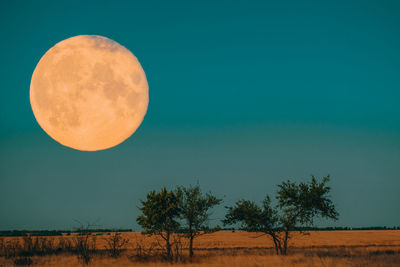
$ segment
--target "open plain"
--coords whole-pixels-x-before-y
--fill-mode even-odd
[[[258,233],[250,233],[242,231],[221,231],[201,236],[194,240],[195,256],[191,262],[187,254],[187,242],[185,238],[174,237],[176,241],[173,249],[179,259],[173,263],[164,262],[160,256],[162,241],[153,236],[146,236],[136,232],[123,233],[122,237],[129,241],[124,250],[118,257],[112,258],[106,252],[106,240],[110,235],[106,233],[92,234],[90,238],[95,239],[96,251],[88,266],[204,266],[344,266],[400,266],[400,230],[373,230],[371,231],[308,231],[306,235],[295,232],[290,241],[288,255],[284,256],[275,255],[272,242],[269,238]],[[65,251],[60,251],[56,253],[30,256],[33,266],[83,266],[76,254]],[[72,234],[68,236],[38,237],[44,240],[51,240],[52,245],[69,240],[73,243],[76,236]],[[23,246],[24,241],[22,237],[2,237],[0,243],[3,250],[5,245],[18,242]],[[0,266],[15,266],[15,258],[2,255],[0,259]]]

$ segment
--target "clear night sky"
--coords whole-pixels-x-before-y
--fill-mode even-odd
[[[0,1],[1,54],[0,141],[0,229],[69,229],[76,226],[75,219],[85,222],[95,222],[104,227],[124,227],[139,229],[135,221],[138,211],[137,206],[148,190],[199,183],[204,189],[224,198],[224,204],[214,213],[214,218],[222,218],[225,206],[241,198],[262,200],[266,193],[274,194],[277,184],[288,178],[298,181],[331,174],[332,197],[341,215],[338,222],[319,221],[319,225],[365,226],[400,225],[400,1],[395,1],[258,1],[140,1],[59,1]],[[37,123],[30,108],[29,91],[31,75],[41,56],[58,41],[80,34],[94,34],[108,37],[125,46],[137,56],[147,75],[150,93],[149,110],[139,130],[129,139],[115,148],[98,152],[82,152],[63,147],[48,136]]]

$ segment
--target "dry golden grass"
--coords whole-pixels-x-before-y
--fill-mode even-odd
[[[138,242],[145,247],[149,247],[156,242],[155,237],[148,237],[138,233],[124,233],[124,237],[129,238],[130,242],[125,252],[119,257],[114,259],[104,255],[96,255],[90,265],[99,267],[112,266],[221,266],[235,267],[240,266],[248,267],[253,266],[359,266],[400,266],[400,231],[396,230],[386,231],[310,231],[308,236],[296,233],[290,243],[289,256],[274,256],[273,243],[265,236],[257,237],[261,235],[256,233],[222,231],[200,237],[195,240],[195,257],[192,263],[188,261],[174,264],[172,265],[153,258],[146,262],[139,261],[133,256],[136,252]],[[36,256],[32,258],[36,266],[83,266],[78,261],[76,255],[63,254],[48,256]],[[108,235],[97,235],[97,249],[104,249],[105,242],[103,239]],[[0,258],[0,267],[13,266],[11,259]],[[5,240],[13,239],[8,236]],[[60,237],[51,237],[57,239]]]

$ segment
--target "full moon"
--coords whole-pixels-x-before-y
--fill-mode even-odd
[[[37,65],[32,76],[30,88],[30,102],[35,118],[43,130],[51,137],[62,145],[78,150],[89,151],[103,150],[118,145],[132,135],[142,122],[147,110],[149,100],[148,85],[145,74],[138,60],[128,49],[114,41],[105,37],[93,35],[80,35],[59,42],[44,54]]]

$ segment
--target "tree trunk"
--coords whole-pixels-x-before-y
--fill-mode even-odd
[[[194,256],[193,249],[193,244],[194,236],[192,235],[190,235],[189,251],[189,255],[192,260],[193,254]]]
[[[285,232],[284,242],[283,247],[283,251],[282,251],[283,253],[281,254],[286,255],[287,255],[287,247],[289,235],[289,229],[286,229]]]
[[[276,235],[278,234],[271,232],[273,233],[269,232],[271,233],[268,233],[272,238],[273,239],[276,255],[278,255],[282,254],[282,250],[281,241],[279,236]]]
[[[279,249],[277,241],[275,237],[273,237],[273,239],[275,250],[277,255],[279,255]]]
[[[170,242],[170,232],[167,232],[167,235],[165,241],[166,239],[166,248],[167,258],[171,263],[172,261],[171,245]]]

